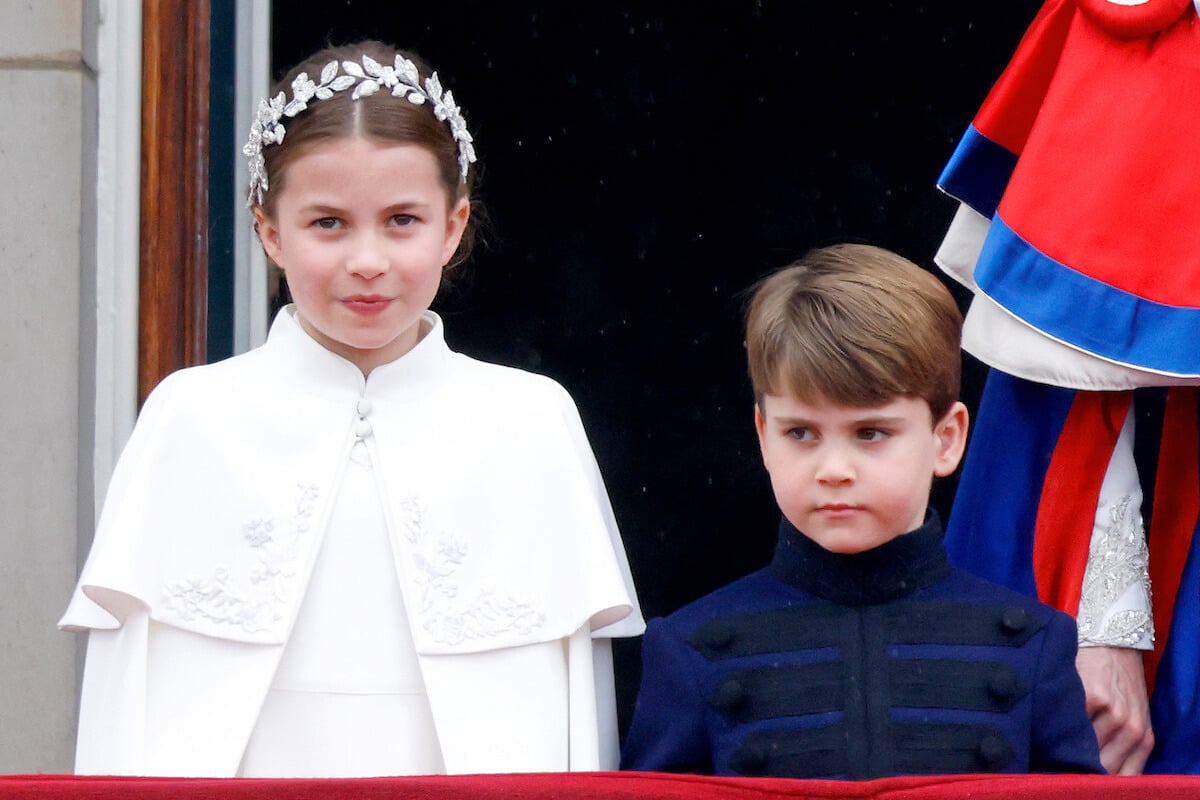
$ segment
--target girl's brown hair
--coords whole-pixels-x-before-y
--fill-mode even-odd
[[[462,198],[471,198],[476,172],[474,165],[463,178],[458,160],[458,146],[447,123],[436,118],[431,103],[415,104],[384,90],[355,100],[348,90],[335,92],[328,99],[310,99],[308,107],[293,118],[285,118],[286,132],[282,142],[263,147],[262,154],[269,185],[260,206],[263,213],[272,217],[278,195],[286,186],[288,165],[317,145],[342,138],[355,136],[389,142],[420,145],[434,155],[450,209]],[[420,73],[422,83],[433,71],[420,57],[378,41],[365,40],[357,43],[323,49],[296,65],[272,89],[270,97],[282,92],[290,98],[292,81],[303,72],[314,78],[330,60],[360,62],[365,54],[381,64],[391,65],[397,53],[413,62]],[[447,272],[464,262],[469,256],[474,244],[478,213],[473,209],[457,249],[445,268]]]

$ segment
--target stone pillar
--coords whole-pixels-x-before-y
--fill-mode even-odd
[[[80,365],[83,265],[92,261],[81,242],[93,238],[86,230],[94,212],[95,79],[83,53],[91,4],[77,0],[0,0],[0,187],[0,366],[0,621],[0,773],[70,772],[73,757],[77,678],[75,637],[57,631],[55,625],[76,579],[78,527],[91,527],[91,519],[79,520],[79,464],[91,460],[91,451],[80,453],[81,414]]]

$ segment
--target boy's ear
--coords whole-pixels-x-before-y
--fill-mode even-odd
[[[969,424],[969,414],[963,402],[956,402],[934,426],[935,444],[936,448],[933,474],[938,477],[944,477],[954,472],[961,460],[965,449]]]
[[[266,255],[276,265],[281,264],[277,257],[281,250],[279,230],[271,218],[266,215],[260,207],[254,207],[253,212],[255,223],[255,228]]]
[[[760,446],[760,451],[765,461],[766,454],[765,449],[765,421],[762,413],[760,404],[755,401],[754,408],[754,422],[758,439]]]

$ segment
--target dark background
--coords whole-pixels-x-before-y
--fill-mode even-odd
[[[478,357],[548,374],[565,385],[577,402],[610,492],[646,617],[664,614],[767,562],[779,516],[758,457],[742,343],[741,316],[745,287],[811,248],[847,240],[888,247],[928,268],[956,205],[934,188],[939,172],[1041,3],[1035,0],[910,2],[770,0],[691,2],[454,2],[417,4],[359,0],[313,5],[278,0],[274,5],[272,66],[275,77],[321,46],[372,36],[415,51],[433,64],[461,106],[481,158],[477,198],[492,221],[463,281],[437,301],[451,346]],[[637,641],[617,643],[618,701],[624,731],[640,676]],[[964,399],[974,412],[984,370],[968,356],[964,361]],[[953,476],[935,486],[933,504],[945,517],[954,489]],[[968,296],[956,284],[951,287],[964,307]]]

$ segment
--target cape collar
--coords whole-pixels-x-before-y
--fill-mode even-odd
[[[311,337],[296,320],[294,304],[280,310],[272,324],[264,350],[269,352],[269,360],[294,381],[298,389],[338,397],[351,393],[358,395],[384,395],[400,400],[422,396],[432,389],[445,375],[444,366],[451,353],[445,341],[442,319],[432,311],[426,311],[421,320],[427,332],[412,349],[394,361],[376,367],[366,379],[352,362],[328,350]]]
[[[943,532],[938,514],[930,508],[922,526],[873,549],[855,554],[840,554],[827,551],[805,536],[785,518],[781,521],[777,546],[770,568],[779,579],[801,590],[842,605],[863,605],[887,602],[904,597],[945,577],[950,571],[949,560],[942,540]]]

